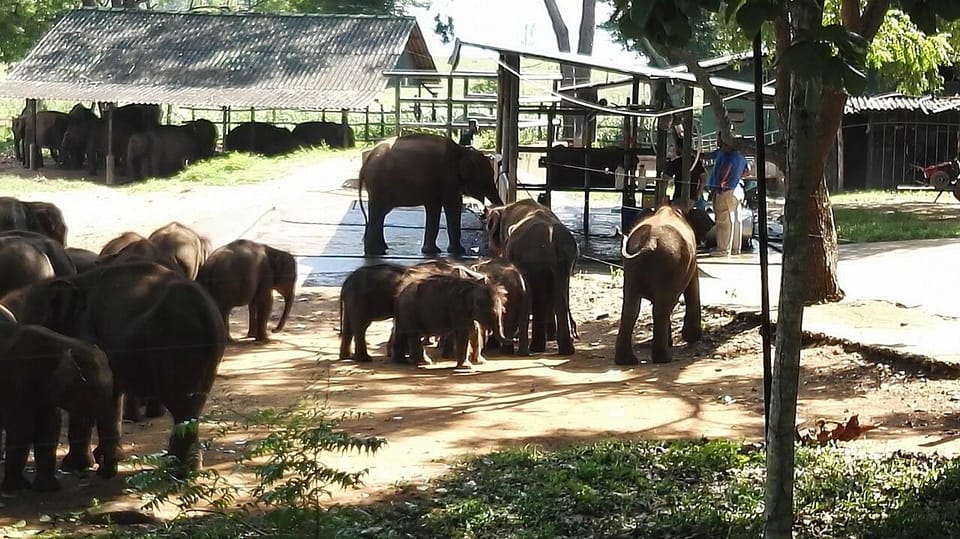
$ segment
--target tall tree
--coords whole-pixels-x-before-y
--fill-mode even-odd
[[[683,50],[694,34],[689,21],[722,12],[726,20],[735,22],[748,40],[757,34],[766,20],[773,23],[777,61],[777,107],[786,131],[787,192],[784,209],[784,247],[770,414],[767,430],[767,472],[765,506],[765,536],[771,538],[792,538],[793,511],[794,440],[803,308],[811,288],[825,284],[810,278],[807,259],[818,257],[809,247],[818,245],[820,253],[831,247],[822,228],[833,228],[824,176],[824,162],[841,122],[847,92],[860,93],[864,88],[868,43],[874,39],[892,6],[900,7],[924,33],[935,35],[939,19],[960,19],[960,0],[837,0],[839,18],[831,25],[824,0],[684,0],[613,0],[617,9],[612,17],[623,36],[629,39],[644,37],[679,57],[696,76],[715,111],[723,138],[731,138],[722,103],[693,56]],[[812,243],[809,237],[816,232],[823,234]]]
[[[22,58],[47,30],[50,26],[65,10],[78,7],[82,4],[79,0],[22,0],[14,2],[0,2],[0,62],[7,63],[16,61]]]

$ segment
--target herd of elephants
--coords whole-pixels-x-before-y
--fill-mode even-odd
[[[218,130],[214,123],[205,119],[192,120],[179,125],[161,125],[161,109],[158,105],[140,104],[125,105],[97,115],[93,109],[78,103],[68,112],[46,110],[38,111],[35,119],[28,107],[13,119],[12,128],[16,158],[26,167],[30,165],[29,148],[35,139],[34,159],[42,166],[42,149],[46,149],[62,169],[85,169],[95,176],[99,167],[103,167],[108,153],[115,155],[117,170],[132,180],[175,175],[191,163],[211,157],[216,153]],[[325,145],[335,148],[355,146],[355,137],[351,126],[325,121],[308,121],[297,124],[293,130],[268,123],[251,121],[237,125],[225,135],[222,147],[225,152],[239,151],[271,156],[281,155],[301,148]],[[113,118],[107,122],[107,113]]]
[[[282,296],[285,306],[274,331],[282,330],[294,300],[298,266],[293,254],[242,238],[215,249],[203,235],[176,220],[144,237],[128,230],[109,242],[98,253],[66,246],[67,228],[61,210],[51,203],[4,197],[0,201],[0,334],[0,426],[6,429],[4,478],[0,490],[55,490],[61,410],[68,416],[68,450],[59,467],[73,471],[96,468],[102,478],[114,477],[122,457],[120,421],[171,414],[174,424],[197,425],[230,336],[228,321],[233,307],[249,307],[248,338],[266,342],[274,290]],[[493,169],[481,152],[436,135],[411,134],[375,146],[361,165],[359,191],[366,189],[370,214],[363,238],[367,263],[347,276],[340,291],[340,360],[371,361],[364,334],[374,320],[394,320],[386,356],[395,363],[414,365],[430,363],[423,350],[431,338],[437,338],[442,357],[455,359],[461,369],[484,361],[481,352],[525,355],[544,352],[552,340],[559,355],[575,354],[576,324],[570,310],[570,285],[579,257],[578,241],[550,209],[531,199],[505,204],[498,193]],[[623,308],[613,359],[619,365],[638,364],[631,339],[643,297],[653,304],[652,362],[670,362],[672,344],[670,315],[682,295],[686,305],[681,336],[690,343],[702,337],[696,252],[704,232],[690,214],[665,203],[643,215],[623,239]],[[383,236],[383,216],[396,206],[425,206],[427,218],[422,251],[434,257],[407,268],[378,260],[388,248]],[[489,257],[470,261],[463,259],[459,224],[463,194],[493,202],[482,215]],[[185,469],[201,466],[197,428],[173,428],[167,450]],[[440,211],[447,213],[450,258],[440,258],[436,243]],[[23,474],[31,446],[37,471],[31,483]],[[97,432],[97,447],[91,451],[93,429]]]

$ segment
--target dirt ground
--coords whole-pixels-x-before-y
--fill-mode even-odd
[[[228,346],[208,407],[210,415],[228,418],[266,407],[282,407],[309,393],[326,400],[332,411],[360,411],[364,416],[346,423],[351,432],[387,438],[388,444],[377,456],[332,456],[325,462],[350,471],[370,467],[362,490],[335,493],[331,502],[369,501],[405,482],[421,483],[442,472],[459,456],[486,452],[509,445],[535,443],[547,446],[612,437],[672,438],[701,436],[759,440],[762,434],[762,372],[759,333],[755,317],[738,315],[708,307],[704,311],[705,339],[689,346],[678,336],[682,310],[675,312],[675,360],[669,364],[621,368],[611,362],[621,303],[619,286],[608,273],[577,276],[572,287],[572,304],[581,335],[576,356],[561,358],[551,353],[529,357],[496,357],[468,372],[454,372],[452,361],[439,361],[428,369],[394,365],[382,360],[390,323],[376,323],[369,334],[373,364],[339,361],[337,288],[304,288],[299,294],[286,330],[264,345],[242,342]],[[799,417],[809,424],[818,418],[841,420],[853,414],[882,426],[847,446],[870,451],[921,450],[956,453],[960,421],[955,411],[960,392],[952,376],[928,374],[909,366],[878,363],[876,354],[834,344],[812,343],[803,352]],[[190,222],[183,212],[203,210],[190,200],[215,195],[221,204],[229,190],[134,195],[100,188],[88,191],[47,197],[63,204],[76,246],[96,249],[117,232],[175,218]],[[90,506],[93,500],[139,504],[123,479],[135,471],[133,463],[123,464],[120,477],[107,483],[93,476],[63,476],[64,492],[54,495],[28,493],[0,500],[0,528],[24,520],[29,527],[45,527],[46,516],[60,517]],[[236,430],[214,439],[203,460],[233,482],[250,484],[250,477],[235,468],[236,453],[259,433]],[[171,426],[168,417],[142,424],[124,424],[124,446],[132,456],[162,451]],[[635,332],[640,359],[649,357],[650,311],[646,304]],[[244,311],[237,309],[230,326],[234,337],[246,331]],[[201,435],[209,439],[217,426],[206,422]],[[119,202],[125,206],[121,218],[110,209]],[[77,218],[96,214],[115,216],[109,219]],[[236,190],[237,196],[253,196],[250,191]]]

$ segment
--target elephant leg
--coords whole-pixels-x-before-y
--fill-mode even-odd
[[[462,197],[458,194],[456,199],[445,204],[443,208],[447,227],[448,241],[449,241],[447,251],[451,255],[457,257],[464,255],[466,251],[463,247],[461,241],[461,217]]]
[[[127,394],[124,399],[123,408],[123,419],[136,423],[142,423],[145,419],[143,413],[141,400],[138,397]]]
[[[438,344],[441,349],[441,359],[457,359],[457,344],[453,333],[449,333],[440,337]]]
[[[623,297],[620,322],[615,347],[614,363],[618,365],[637,365],[639,361],[633,350],[633,333],[640,311],[642,298],[639,290],[632,278],[626,278],[623,287]]]
[[[409,345],[411,363],[415,365],[428,365],[433,363],[431,359],[426,354],[424,350],[423,342],[420,335],[412,333],[408,339],[408,347]]]
[[[251,324],[251,328],[254,332],[254,337],[257,342],[269,342],[267,328],[273,302],[272,291],[270,288],[265,288],[258,292],[255,301],[254,311],[256,312],[256,325]]]
[[[406,352],[406,344],[409,338],[403,330],[402,326],[398,324],[395,318],[394,327],[391,332],[390,342],[392,343],[391,348],[391,360],[396,363],[407,363]]]
[[[675,306],[676,300],[670,301],[665,298],[655,298],[653,302],[653,336],[651,358],[654,363],[666,363],[670,361],[672,355],[671,351],[672,341],[670,316]]]
[[[168,452],[178,459],[182,465],[191,470],[198,470],[202,465],[202,456],[199,442],[199,423],[198,418],[203,408],[206,398],[206,391],[195,391],[188,394],[181,395],[176,398],[166,398],[164,403],[173,417],[174,426],[169,439]]]
[[[385,205],[373,199],[368,200],[368,217],[364,235],[364,252],[365,256],[380,256],[386,254],[387,246],[384,236],[384,226],[385,218],[389,210]]]
[[[427,204],[425,207],[425,224],[423,242],[421,253],[429,255],[436,255],[440,253],[440,249],[437,247],[436,242],[439,232],[441,207],[439,204]]]
[[[468,343],[470,340],[470,335],[471,331],[467,329],[457,329],[448,336],[454,341],[455,355],[457,362],[456,368],[461,369],[470,369],[472,366],[467,354]]]
[[[33,486],[34,490],[47,492],[60,490],[61,486],[56,477],[56,452],[60,431],[60,412],[58,408],[50,406],[38,410],[35,416],[35,425],[33,445],[36,472]]]
[[[559,276],[554,279],[555,287],[552,295],[553,301],[554,311],[550,313],[547,319],[555,324],[558,350],[558,355],[574,355],[575,349],[571,332],[569,296],[569,277]]]
[[[366,341],[366,333],[369,327],[370,323],[369,321],[364,321],[359,325],[355,340],[355,347],[356,351],[355,356],[356,361],[368,362],[372,361],[372,357],[369,354]]]
[[[75,411],[69,415],[68,428],[68,452],[61,462],[61,469],[73,472],[86,470],[94,467],[95,461],[91,448],[91,441],[94,422],[93,416],[81,411]],[[116,395],[118,404],[123,400],[122,396]],[[122,409],[118,406],[117,410]]]
[[[31,488],[31,483],[25,478],[23,474],[32,440],[34,423],[26,410],[19,413],[10,413],[6,427],[6,459],[4,463],[4,478],[0,487],[0,491],[12,492]]]
[[[485,364],[486,360],[482,353],[481,344],[483,341],[483,330],[478,323],[474,322],[473,326],[470,328],[468,336],[469,337],[470,355],[468,361],[477,364]]]
[[[547,318],[550,313],[548,310],[549,302],[545,296],[547,292],[539,287],[533,290],[534,295],[534,299],[532,307],[532,339],[529,348],[532,353],[543,353],[546,348],[546,340]]]
[[[351,357],[351,342],[354,340],[353,325],[350,315],[348,314],[342,316],[341,330],[340,335],[340,345],[339,360],[343,361]],[[359,343],[357,343],[357,351],[359,355]]]
[[[256,334],[255,329],[258,323],[258,318],[257,299],[255,298],[248,306],[248,330],[246,336],[248,338],[255,338]]]
[[[685,308],[685,312],[684,321],[681,333],[686,342],[691,343],[699,341],[702,337],[701,308],[698,277],[694,274],[683,293]]]
[[[229,326],[230,319],[230,315],[231,309],[227,308],[220,311],[223,320],[226,336],[226,341],[230,344],[236,341],[230,335],[230,324]]]

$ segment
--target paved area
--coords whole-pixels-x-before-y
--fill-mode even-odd
[[[953,282],[951,269],[960,264],[960,241],[931,240],[927,241],[847,245],[841,246],[839,272],[841,284],[847,295],[842,303],[807,307],[803,326],[809,331],[960,364],[960,334],[955,330],[960,312],[960,289]],[[363,218],[356,205],[356,192],[346,187],[359,169],[359,160],[342,160],[336,164],[334,173],[325,169],[321,180],[309,171],[284,183],[288,187],[260,193],[259,205],[251,205],[232,227],[236,234],[287,249],[298,255],[306,284],[337,286],[349,272],[367,262],[362,257]],[[757,252],[727,259],[701,258],[703,304],[755,311],[760,309],[760,274]],[[389,260],[407,265],[422,260],[419,251],[424,216],[421,208],[394,210],[388,217],[385,235],[390,248]],[[593,204],[591,219],[591,237],[584,251],[617,249],[620,241],[613,236],[620,214],[611,202]],[[483,254],[480,226],[475,211],[468,208],[462,213],[463,243],[471,254]],[[775,310],[779,294],[780,254],[770,251],[770,297]],[[579,231],[583,223],[578,203],[557,211],[568,226]],[[442,250],[446,248],[446,231],[443,227],[437,241]]]

